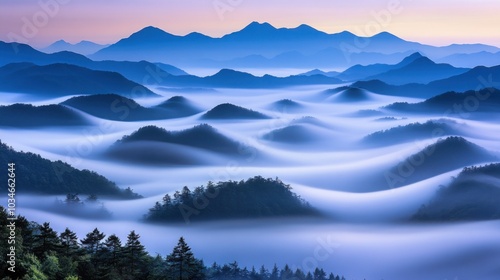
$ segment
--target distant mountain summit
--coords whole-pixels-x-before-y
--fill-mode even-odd
[[[355,81],[365,79],[368,77],[376,75],[392,70],[396,69],[401,68],[423,57],[419,52],[416,52],[404,58],[403,60],[396,64],[381,64],[381,63],[366,65],[355,65],[347,69],[334,77],[347,81]]]
[[[464,68],[456,68],[448,64],[438,64],[418,52],[415,52],[396,64],[391,65],[387,64],[358,65],[352,66],[335,77],[348,81],[367,80],[378,80],[393,85],[400,85],[414,83],[418,83],[425,84],[437,80],[450,77],[455,75],[462,74],[470,69]]]
[[[395,85],[400,85],[412,83],[420,83],[425,84],[433,81],[442,79],[468,72],[469,68],[456,68],[448,64],[438,64],[418,53],[406,58],[397,66],[390,70],[376,75],[365,78],[367,80],[380,80],[387,83]]]
[[[74,44],[69,43],[63,40],[59,40],[48,46],[39,50],[48,53],[54,53],[64,51],[68,51],[84,55],[89,55],[94,53],[105,47],[109,46],[109,44],[99,44],[89,41],[82,41],[78,43]]]

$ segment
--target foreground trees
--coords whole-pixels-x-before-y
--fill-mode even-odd
[[[149,255],[140,240],[140,235],[133,231],[128,234],[126,242],[122,243],[119,237],[114,234],[108,236],[97,228],[88,233],[80,241],[76,234],[68,228],[59,234],[47,222],[41,225],[27,220],[20,215],[16,222],[16,263],[15,272],[9,271],[6,256],[9,249],[4,241],[0,245],[0,279],[72,280],[76,279],[85,280],[117,279],[132,280],[136,279],[145,280],[282,280],[303,280],[307,279],[316,280],[340,280],[344,278],[331,274],[327,277],[325,271],[320,269],[310,272],[299,269],[292,269],[287,265],[281,269],[275,265],[270,271],[263,266],[259,269],[242,267],[236,262],[220,265],[216,263],[206,267],[201,259],[197,259],[185,239],[181,237],[171,253],[164,257],[159,255],[153,256]],[[0,206],[0,224],[5,225],[8,217],[4,208]],[[1,227],[0,232],[0,240],[7,240],[8,234],[6,227]]]

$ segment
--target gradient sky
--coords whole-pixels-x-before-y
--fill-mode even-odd
[[[325,32],[334,33],[347,30],[359,35],[372,35],[381,31],[388,31],[407,40],[436,45],[444,45],[454,43],[483,43],[500,46],[500,1],[496,0],[353,0],[349,1],[341,0],[135,0],[0,0],[0,40],[11,41],[16,38],[34,46],[41,47],[60,39],[75,43],[85,39],[101,43],[113,43],[146,26],[152,25],[171,33],[182,35],[195,31],[216,37],[241,29],[251,21],[268,22],[277,27],[293,27],[305,23]],[[57,3],[55,8],[45,11],[41,3]],[[377,17],[390,14],[390,17]]]

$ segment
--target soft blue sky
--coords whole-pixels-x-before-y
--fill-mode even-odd
[[[175,34],[186,34],[193,31],[197,31],[213,36],[219,36],[240,29],[252,21],[266,21],[278,27],[294,27],[302,23],[308,24],[318,29],[331,33],[348,30],[359,35],[369,35],[381,31],[388,31],[406,39],[437,45],[480,42],[500,46],[500,0],[375,0],[368,1],[350,0],[201,0],[39,0],[0,0],[0,40],[10,41],[14,38],[20,38],[35,46],[43,46],[61,38],[74,43],[83,40],[90,40],[102,43],[112,43],[127,36],[145,26],[153,25]],[[51,9],[45,9],[41,3],[48,3]]]

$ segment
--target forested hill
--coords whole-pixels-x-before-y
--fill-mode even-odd
[[[21,193],[54,194],[66,194],[71,193],[100,195],[123,199],[131,199],[141,197],[137,194],[133,193],[131,189],[121,189],[113,182],[100,175],[95,172],[87,170],[79,170],[74,168],[68,164],[61,161],[51,161],[33,153],[16,151],[0,141],[0,166],[7,166],[8,163],[15,163],[16,183],[16,192]],[[3,182],[7,182],[7,172],[1,172],[0,179]]]
[[[282,216],[316,216],[320,214],[300,197],[292,191],[291,187],[278,179],[273,179],[257,176],[244,181],[232,181],[220,182],[216,184],[209,182],[206,187],[202,186],[195,188],[193,192],[187,187],[174,193],[173,198],[168,194],[150,210],[145,220],[157,222],[184,222],[212,220],[273,217]]]
[[[469,221],[496,220],[500,220],[500,162],[479,167],[475,166],[464,168],[462,172],[448,185],[441,188],[429,203],[421,207],[417,213],[413,216],[412,220],[422,222],[446,222]]]

